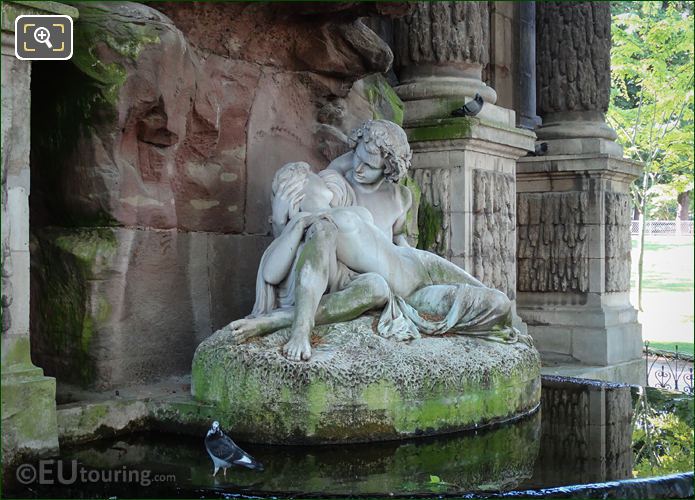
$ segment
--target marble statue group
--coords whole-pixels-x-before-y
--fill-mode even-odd
[[[516,342],[519,336],[511,324],[511,302],[502,292],[487,287],[464,270],[435,254],[410,246],[405,235],[406,218],[413,202],[410,190],[399,181],[406,176],[412,156],[405,132],[397,124],[384,120],[369,120],[350,134],[350,150],[330,163],[327,168],[317,173],[305,162],[289,163],[280,168],[273,179],[271,200],[273,241],[263,255],[257,274],[255,305],[251,314],[223,328],[233,344],[289,327],[291,335],[281,351],[291,361],[309,360],[311,356],[310,336],[313,326],[352,320],[370,311],[377,313],[376,334],[397,340],[411,340],[423,335],[466,334],[504,342]]]

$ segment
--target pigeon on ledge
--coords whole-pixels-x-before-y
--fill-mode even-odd
[[[451,116],[457,117],[468,116],[476,116],[480,112],[482,108],[484,103],[483,98],[477,92],[472,101],[468,102],[463,106],[451,112]]]
[[[526,156],[543,156],[547,154],[548,150],[548,144],[547,142],[543,142],[541,143],[537,143],[535,144],[535,148],[533,152],[529,152]]]
[[[235,465],[245,467],[254,470],[263,471],[263,465],[241,449],[220,429],[219,422],[214,421],[205,438],[205,447],[213,462],[214,466],[213,477],[221,467],[225,476],[227,468]]]

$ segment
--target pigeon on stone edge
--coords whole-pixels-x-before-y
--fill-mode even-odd
[[[239,466],[254,470],[263,471],[263,465],[241,449],[220,429],[219,422],[214,421],[205,438],[205,447],[213,462],[214,466],[213,476],[215,476],[221,467],[225,476],[227,468],[234,466]]]
[[[451,112],[451,116],[457,117],[468,116],[476,116],[480,112],[482,108],[484,103],[483,98],[477,92],[472,101],[468,102],[463,106]]]

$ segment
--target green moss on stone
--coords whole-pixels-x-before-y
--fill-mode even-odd
[[[401,100],[382,74],[375,74],[369,76],[364,79],[366,97],[370,105],[374,119],[387,119],[402,126],[404,114],[404,106]]]
[[[463,117],[458,118],[449,118],[424,120],[414,124],[406,130],[410,142],[459,139],[470,138],[473,124],[478,122],[477,118]]]
[[[367,331],[374,318],[366,317],[343,324],[356,326],[348,332],[331,326],[316,327],[312,335],[318,341],[313,355],[323,361],[306,363],[290,362],[282,358],[278,348],[287,340],[288,330],[269,335],[277,347],[263,347],[265,340],[237,346],[228,345],[219,332],[200,344],[194,357],[192,373],[195,398],[216,407],[222,424],[229,427],[240,438],[272,443],[298,444],[313,442],[329,443],[356,441],[367,441],[458,430],[504,419],[533,408],[540,399],[539,359],[536,351],[523,345],[503,347],[494,343],[462,338],[453,347],[456,367],[441,373],[426,366],[418,367],[404,361],[409,354],[399,352],[394,360],[379,347],[384,340]],[[358,335],[360,348],[370,353],[360,363],[383,368],[384,373],[350,365],[347,355],[357,347],[341,347],[345,335]],[[438,339],[423,339],[422,349],[441,349]],[[464,365],[478,368],[450,380],[446,378]],[[385,367],[401,358],[405,364],[393,372]],[[468,359],[469,347],[480,351]],[[408,351],[402,344],[395,344],[394,349]],[[418,373],[417,380],[409,378]]]
[[[401,179],[400,184],[406,187],[410,191],[412,201],[411,206],[406,215],[405,233],[409,240],[417,242],[419,235],[418,221],[419,217],[419,211],[422,195],[421,189],[418,183],[410,175],[406,175]]]
[[[55,379],[43,376],[39,373],[26,377],[10,377],[4,368],[0,391],[2,402],[2,457],[4,465],[8,466],[14,461],[25,455],[51,452],[57,452],[58,446],[58,437],[56,429]]]
[[[418,238],[417,249],[431,250],[435,247],[436,241],[442,230],[443,220],[443,213],[441,209],[430,204],[426,199],[422,198],[418,210]]]
[[[58,235],[55,240],[55,245],[60,249],[74,256],[80,263],[88,274],[91,274],[94,266],[104,260],[109,260],[115,256],[117,249],[117,240],[113,230],[106,228],[91,228],[85,229],[72,230]]]
[[[36,250],[32,255],[32,266],[34,298],[39,303],[32,327],[40,333],[41,341],[36,346],[41,356],[51,367],[51,371],[64,380],[88,387],[93,382],[95,375],[92,347],[95,331],[108,320],[111,310],[106,297],[94,296],[89,284],[96,276],[98,267],[109,262],[115,257],[117,250],[116,238],[111,229],[95,229],[71,230],[48,229],[37,232],[35,246]]]
[[[81,16],[75,26],[74,43],[74,51],[72,61],[82,72],[100,84],[102,91],[100,96],[104,102],[115,108],[120,89],[125,82],[127,75],[126,69],[122,64],[114,62],[108,63],[101,60],[98,52],[101,47],[107,47],[120,56],[133,60],[137,58],[146,45],[160,42],[158,31],[153,24],[134,22],[129,22],[100,5],[91,5],[86,2],[82,2],[77,5]]]
[[[30,357],[30,336],[12,336],[3,341],[2,361],[4,369],[8,368],[15,365],[19,367],[25,366],[28,367],[33,366]]]

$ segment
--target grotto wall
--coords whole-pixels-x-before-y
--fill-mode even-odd
[[[180,3],[76,2],[80,15],[75,25],[75,52],[72,62],[35,65],[32,87],[32,201],[31,205],[32,351],[39,365],[60,381],[100,388],[151,381],[160,377],[188,373],[194,349],[203,338],[233,319],[249,313],[253,301],[256,266],[269,240],[269,179],[285,162],[303,160],[320,170],[345,149],[345,134],[358,123],[371,117],[402,119],[402,105],[381,75],[393,62],[391,50],[357,18],[372,13],[399,15],[410,7],[375,4],[314,4],[307,6],[240,3]]]

